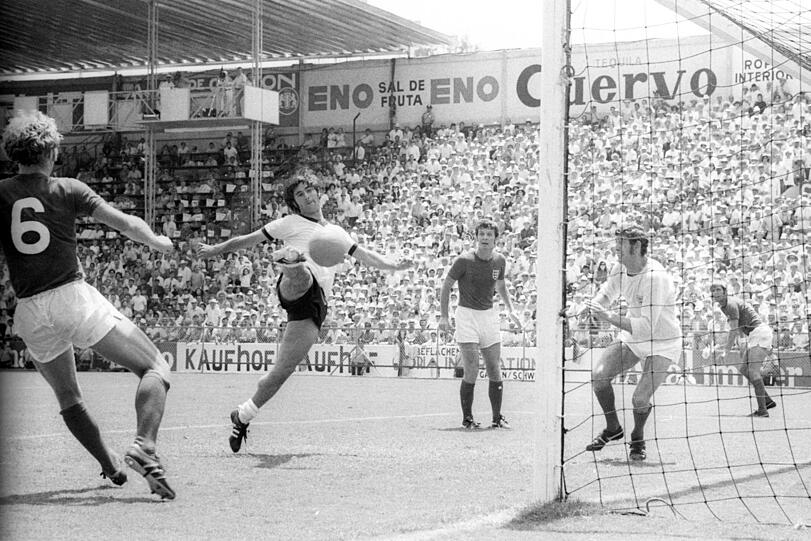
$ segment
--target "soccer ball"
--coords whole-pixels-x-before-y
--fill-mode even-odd
[[[346,235],[339,227],[328,225],[310,239],[308,248],[311,259],[317,264],[324,267],[331,267],[339,264],[344,261],[347,251],[347,246]]]

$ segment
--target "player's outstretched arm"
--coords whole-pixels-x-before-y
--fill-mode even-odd
[[[405,260],[393,261],[375,251],[358,246],[352,254],[353,257],[362,263],[382,270],[394,271],[407,269],[413,265],[413,261]]]
[[[268,239],[261,229],[245,235],[237,236],[218,244],[212,245],[200,243],[197,248],[197,256],[204,258],[210,258],[225,253],[233,252],[241,249],[250,248]]]
[[[174,250],[172,240],[163,235],[156,235],[144,220],[136,216],[127,214],[113,207],[106,202],[102,202],[93,213],[92,217],[102,223],[120,232],[134,241],[146,245],[155,250],[163,252],[170,252]]]

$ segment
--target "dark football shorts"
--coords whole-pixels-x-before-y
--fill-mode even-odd
[[[298,321],[312,319],[320,330],[327,315],[328,307],[324,293],[314,276],[311,288],[300,297],[292,301],[288,301],[282,297],[280,290],[281,276],[276,285],[276,290],[281,306],[287,313],[288,316],[287,321]]]

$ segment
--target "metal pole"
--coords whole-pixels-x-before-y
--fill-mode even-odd
[[[556,0],[549,3],[544,10],[542,25],[541,116],[540,162],[543,166],[539,179],[538,238],[536,269],[536,288],[546,301],[537,306],[537,348],[535,381],[538,404],[534,477],[534,496],[540,501],[549,502],[561,496],[561,420],[563,352],[562,326],[558,315],[562,307],[564,280],[563,270],[565,187],[564,181],[565,159],[565,91],[568,80],[566,73],[568,41],[568,0]]]
[[[262,123],[254,120],[251,124],[251,228],[257,228],[261,221],[262,185],[263,172],[262,153],[263,146],[262,133]],[[263,49],[263,0],[254,0],[252,34],[252,54],[253,58],[252,73],[252,82],[257,88],[261,87],[261,65]],[[244,115],[245,104],[242,109]]]
[[[360,111],[353,117],[352,132],[352,156],[353,160],[352,163],[355,168],[357,159],[356,152],[355,147],[356,149],[356,121],[360,115]]]

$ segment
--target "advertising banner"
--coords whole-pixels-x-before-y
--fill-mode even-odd
[[[226,374],[267,373],[274,367],[278,350],[278,343],[193,343],[177,342],[176,359],[173,369],[178,372],[195,373],[215,373]],[[301,373],[327,375],[371,375],[389,377],[397,377],[397,370],[393,363],[395,351],[395,347],[391,345],[367,345],[360,347],[349,344],[319,344],[313,346],[307,356],[299,365],[297,371]]]
[[[401,375],[414,378],[450,378],[455,377],[456,368],[461,367],[459,347],[456,343],[451,344],[430,344],[408,347],[406,351],[407,357],[403,364]],[[502,379],[529,381],[534,379],[536,348],[510,347],[501,347],[501,373]],[[479,377],[486,378],[487,376],[481,357],[479,357]]]
[[[770,380],[774,385],[790,387],[811,387],[811,353],[800,351],[779,351],[766,362],[761,372],[765,379],[771,376]],[[719,365],[712,356],[705,358],[697,352],[694,356],[696,360],[693,372],[696,384],[710,386],[718,385],[731,386],[747,386],[748,382],[738,371],[739,357],[738,352],[732,351],[727,356]]]

